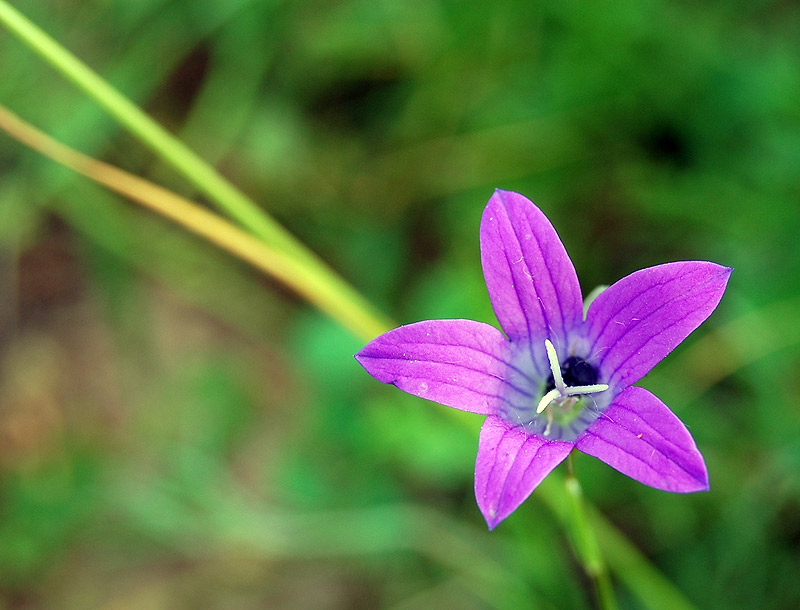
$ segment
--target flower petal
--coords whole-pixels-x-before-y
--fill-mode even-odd
[[[483,214],[480,233],[482,264],[488,291],[495,313],[502,328],[512,341],[530,341],[535,361],[546,367],[547,362],[544,352],[544,339],[549,337],[560,348],[559,342],[566,341],[570,331],[582,322],[582,302],[580,286],[573,266],[560,239],[548,219],[531,201],[519,194],[498,189],[492,196]],[[546,377],[548,371],[541,370],[542,374]]]
[[[647,390],[636,387],[629,387],[617,396],[600,418],[580,436],[575,446],[581,451],[598,458],[629,477],[654,488],[683,493],[708,490],[708,475],[704,461],[687,429],[665,404]]]
[[[671,351],[709,316],[720,301],[732,269],[709,262],[692,261],[671,263],[640,270],[618,281],[599,295],[587,311],[588,335],[593,362],[610,386],[622,389],[636,382]]]
[[[490,529],[494,528],[521,504],[552,469],[565,459],[574,446],[573,442],[548,441],[527,433],[524,428],[509,424],[498,417],[489,416],[481,429],[475,472],[475,492],[478,505]]]
[[[505,382],[509,356],[509,343],[500,331],[490,325],[468,320],[430,320],[403,326],[379,336],[362,349],[355,357],[368,373],[380,381],[394,385],[405,392],[462,410],[488,415],[496,412]]]

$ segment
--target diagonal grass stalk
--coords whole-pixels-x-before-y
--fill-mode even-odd
[[[255,203],[223,178],[216,170],[163,128],[131,101],[36,25],[3,0],[0,0],[0,22],[61,74],[92,98],[134,136],[151,149],[161,158],[240,224],[268,243],[292,253],[307,253],[304,247]]]
[[[282,252],[293,259],[292,266],[302,266],[306,275],[322,290],[332,295],[338,293],[337,300],[353,311],[352,316],[362,318],[358,325],[363,330],[376,327],[366,320],[380,321],[382,327],[389,327],[388,322],[356,291],[336,274],[333,270],[254,202],[234,186],[178,139],[170,134],[133,103],[46,33],[4,0],[0,0],[0,22],[61,74],[71,81],[93,99],[131,133],[192,184],[221,210],[273,249],[275,255]],[[374,330],[372,336],[380,333]]]
[[[270,275],[290,288],[356,335],[370,338],[384,332],[391,324],[356,306],[350,300],[328,276],[283,251],[265,243],[216,214],[157,185],[112,166],[84,155],[54,140],[25,122],[0,105],[0,127],[17,140],[55,161],[80,173],[120,194],[169,219]]]

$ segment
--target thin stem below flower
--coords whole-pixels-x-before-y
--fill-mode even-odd
[[[587,575],[591,580],[594,586],[598,607],[604,610],[616,610],[618,607],[614,590],[593,529],[588,517],[580,484],[573,471],[572,454],[568,458],[568,471],[564,481],[567,493],[568,505],[568,516],[574,545],[579,559]]]

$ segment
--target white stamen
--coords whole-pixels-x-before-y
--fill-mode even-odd
[[[560,391],[554,388],[545,394],[540,401],[537,407],[536,413],[538,414],[542,413],[549,404],[562,395]]]
[[[565,398],[572,396],[602,392],[608,390],[609,386],[606,384],[595,384],[580,386],[573,386],[569,387],[565,385],[561,371],[561,367],[557,353],[553,344],[549,339],[545,339],[545,346],[548,359],[553,377],[555,388],[547,392],[541,399],[537,406],[536,413],[540,414],[551,404],[560,398]],[[548,424],[545,433],[546,436],[549,432],[550,426],[552,422],[552,416],[548,414]],[[573,402],[577,400],[573,398]]]
[[[606,390],[610,387],[606,384],[593,384],[595,385],[577,386],[566,387],[565,395],[587,394],[601,392]]]
[[[561,366],[554,346],[549,339],[545,339],[545,346],[552,374],[553,374],[555,388],[558,389],[561,394],[564,394],[565,386],[561,372]]]

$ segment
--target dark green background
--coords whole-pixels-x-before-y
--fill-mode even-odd
[[[652,490],[583,455],[576,465],[587,496],[700,608],[796,608],[800,603],[800,239],[800,7],[781,1],[501,2],[454,0],[269,1],[263,0],[19,0],[16,5],[251,195],[400,324],[439,316],[494,321],[479,267],[478,230],[481,211],[494,187],[518,190],[538,203],[555,224],[577,268],[585,292],[642,267],[679,259],[707,259],[736,268],[726,295],[714,316],[640,384],[657,393],[687,423],[708,463],[712,491],[683,497]],[[440,408],[370,380],[351,357],[361,344],[271,281],[202,242],[42,159],[0,133],[0,608],[132,609],[585,608],[592,600],[564,533],[535,495],[493,533],[488,533],[472,496],[472,471],[481,417],[468,417],[473,433],[458,426]],[[4,29],[0,33],[0,101],[57,139],[194,198],[191,188]],[[622,607],[646,607],[620,586]]]

